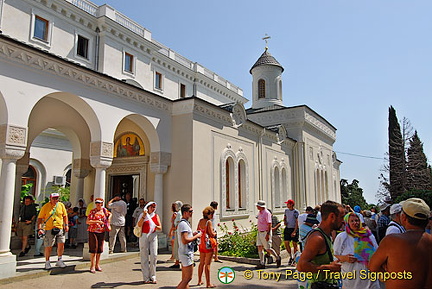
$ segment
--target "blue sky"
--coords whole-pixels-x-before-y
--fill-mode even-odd
[[[342,162],[341,177],[349,180],[358,179],[368,202],[376,202],[375,195],[379,185],[378,179],[387,147],[388,106],[393,105],[400,120],[404,117],[408,118],[424,143],[425,153],[432,159],[431,100],[432,88],[432,1],[410,0],[328,0],[324,1],[300,0],[257,1],[253,0],[215,1],[189,0],[185,1],[109,0],[93,0],[97,5],[108,4],[151,31],[153,38],[193,61],[201,64],[243,89],[245,98],[250,99],[252,78],[248,71],[264,50],[265,44],[261,38],[270,34],[269,51],[285,68],[283,75],[283,99],[286,106],[306,104],[328,120],[337,128],[337,140],[333,148]],[[375,157],[371,158],[356,157],[344,153]]]

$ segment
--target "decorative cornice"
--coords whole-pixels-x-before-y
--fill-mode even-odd
[[[161,97],[128,85],[123,83],[116,79],[98,73],[77,65],[64,59],[60,59],[55,56],[34,50],[29,47],[15,43],[5,41],[5,38],[0,38],[0,57],[8,61],[41,71],[91,87],[104,91],[111,95],[115,95],[118,97],[138,102],[159,110],[171,112],[172,102]]]

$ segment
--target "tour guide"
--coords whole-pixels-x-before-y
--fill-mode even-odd
[[[339,288],[337,284],[337,280],[331,278],[327,279],[331,274],[328,272],[341,272],[341,265],[338,261],[334,261],[332,243],[330,237],[331,230],[336,230],[340,228],[344,217],[344,209],[341,204],[332,201],[328,201],[322,204],[321,209],[322,221],[319,226],[309,235],[304,249],[297,265],[297,270],[301,272],[310,272],[315,273],[312,279],[307,280],[311,286],[307,288]]]

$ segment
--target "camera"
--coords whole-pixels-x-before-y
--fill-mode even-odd
[[[45,230],[41,229],[39,229],[37,234],[39,239],[43,238],[46,234]]]

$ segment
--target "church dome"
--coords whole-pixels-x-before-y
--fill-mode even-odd
[[[279,67],[283,70],[282,71],[283,73],[284,69],[278,61],[269,53],[267,49],[266,49],[262,55],[260,57],[255,63],[250,70],[251,75],[252,74],[252,70],[256,67],[266,65],[271,65]]]

